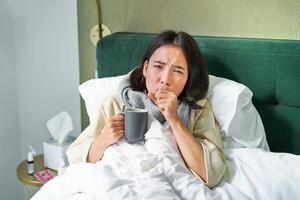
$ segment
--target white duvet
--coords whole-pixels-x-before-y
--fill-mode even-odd
[[[110,147],[106,150],[102,160],[94,164],[88,163],[76,164],[68,167],[64,175],[55,178],[44,185],[35,195],[32,200],[74,200],[111,199],[115,200],[122,199],[149,199],[154,200],[158,199],[167,200],[186,199],[190,200],[201,199],[236,199],[240,200],[247,199],[260,199],[264,200],[273,199],[300,199],[300,157],[290,154],[271,153],[260,149],[227,149],[226,153],[228,168],[227,176],[215,189],[209,189],[188,170],[183,161],[178,150],[169,125],[161,125],[158,121],[153,121],[149,130],[146,134],[144,143],[133,144],[129,144],[122,139],[116,144]]]

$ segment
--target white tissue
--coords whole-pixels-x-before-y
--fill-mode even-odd
[[[62,111],[57,115],[50,119],[47,123],[47,127],[54,140],[56,140],[59,144],[63,144],[67,139],[70,133],[73,129],[73,125],[72,120],[70,116],[66,111]]]

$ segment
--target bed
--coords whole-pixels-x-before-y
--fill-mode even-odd
[[[141,176],[135,176],[136,171],[150,170],[154,168],[149,160],[156,158],[145,157],[137,162],[133,159],[114,168],[103,164],[83,164],[68,167],[65,174],[49,181],[32,199],[198,199],[300,199],[300,193],[298,188],[300,184],[300,142],[300,85],[298,79],[300,75],[300,41],[238,38],[194,36],[204,55],[209,67],[210,79],[210,88],[209,97],[217,120],[221,125],[225,148],[228,169],[228,173],[217,187],[209,189],[192,176],[185,176],[183,168],[177,171],[173,168],[169,168],[168,172],[156,172],[142,181]],[[111,34],[98,42],[97,49],[97,63],[99,79],[90,80],[79,87],[80,92],[85,101],[91,121],[99,99],[104,95],[111,95],[116,88],[120,79],[137,65],[147,46],[155,34],[141,33],[120,32]],[[224,102],[228,103],[225,107],[232,104],[234,108],[234,113],[231,117],[231,124],[227,123],[224,116]],[[131,146],[124,146],[127,151],[137,152]],[[114,155],[116,149],[111,148],[107,155]],[[103,160],[108,163],[115,162],[108,159]]]

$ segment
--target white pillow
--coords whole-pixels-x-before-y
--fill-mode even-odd
[[[228,79],[214,76],[210,75],[209,77],[210,85],[209,83],[208,99],[211,104],[215,117],[220,127],[225,149],[226,148],[241,148],[245,147],[250,148],[261,148],[269,150],[265,132],[260,116],[251,101],[253,95],[249,88],[244,85]]]
[[[210,75],[209,77],[210,81],[210,85],[208,95],[208,99],[210,102],[216,119],[221,129],[221,133],[225,148],[261,148],[269,150],[263,125],[260,116],[253,105],[251,100],[252,96],[252,92],[244,85],[231,80]],[[88,80],[80,85],[79,88],[80,93],[85,102],[88,115],[91,123],[95,123],[96,112],[99,106],[101,99],[106,98],[113,95],[117,95],[117,91],[120,80],[125,76],[123,75],[120,76]]]
[[[125,75],[120,75],[122,76],[109,77],[89,80],[83,83],[79,86],[79,91],[81,95],[85,102],[87,113],[89,117],[90,123],[94,123],[95,121],[97,109],[99,108],[101,100],[106,98],[110,96],[114,96],[117,95],[117,91],[119,84],[121,80]]]

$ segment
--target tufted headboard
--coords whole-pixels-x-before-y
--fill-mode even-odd
[[[300,83],[299,79],[300,75],[300,41],[260,39],[214,37],[194,36],[209,66],[209,73],[215,75],[231,79],[244,84],[250,88],[254,95],[253,102],[261,117],[266,131],[268,142],[272,151],[279,152],[287,152],[300,154]],[[127,73],[131,69],[135,67],[140,61],[151,39],[155,36],[154,34],[140,33],[119,32],[108,36],[99,41],[97,47],[97,64],[99,77],[114,76]]]

